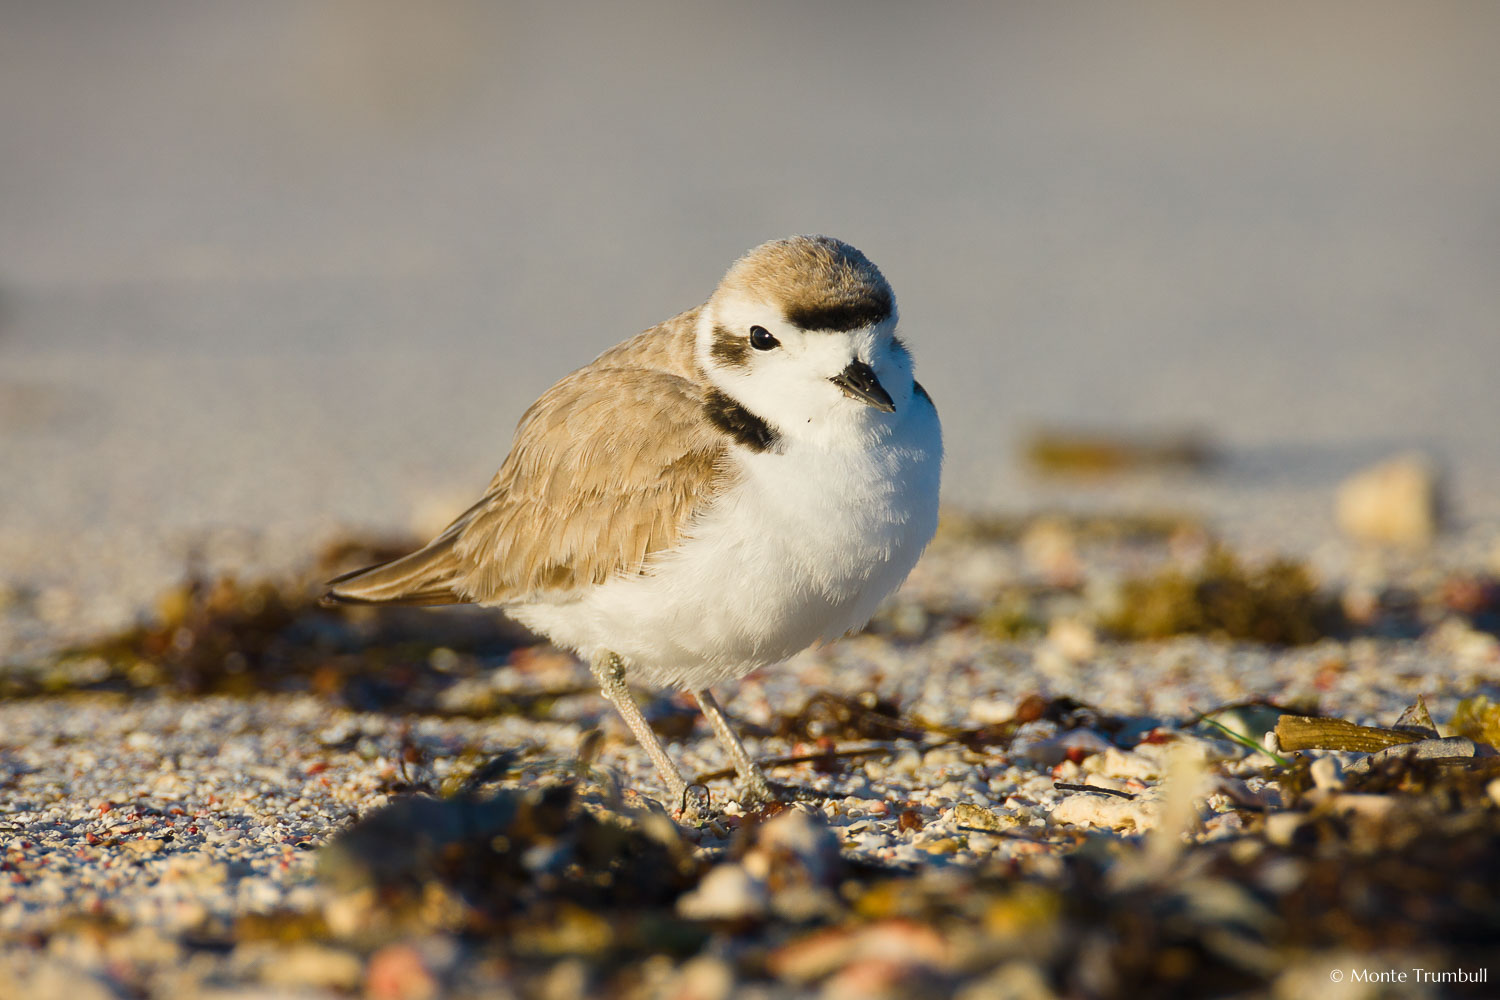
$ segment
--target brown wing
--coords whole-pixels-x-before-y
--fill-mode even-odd
[[[602,583],[614,574],[639,572],[650,554],[675,546],[694,514],[721,492],[728,474],[723,439],[705,419],[698,387],[674,374],[634,369],[589,368],[573,374],[542,396],[523,417],[512,452],[454,542],[454,554],[468,569],[456,588],[471,600],[491,602]]]
[[[545,593],[559,596],[619,574],[640,572],[650,555],[677,545],[693,516],[725,488],[731,475],[723,436],[704,419],[703,396],[695,384],[677,375],[649,369],[588,367],[570,375],[543,395],[522,417],[512,451],[481,500],[425,548],[404,558],[335,580],[328,596],[335,600],[382,603],[508,603]]]

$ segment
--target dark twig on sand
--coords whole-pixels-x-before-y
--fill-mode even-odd
[[[1053,787],[1058,790],[1065,791],[1083,792],[1108,795],[1124,798],[1128,800],[1134,799],[1136,794],[1100,786],[1085,784],[1080,784],[1061,782],[1054,782]]]

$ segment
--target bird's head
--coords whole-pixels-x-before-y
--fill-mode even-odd
[[[784,435],[817,436],[850,424],[865,426],[888,418],[910,404],[913,388],[910,356],[895,333],[898,317],[893,293],[879,270],[857,248],[826,236],[797,236],[763,244],[744,255],[731,267],[699,315],[696,349],[699,365],[718,389]]]

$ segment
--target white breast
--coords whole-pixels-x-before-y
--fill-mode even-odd
[[[901,420],[883,426],[877,433],[842,442],[786,442],[785,450],[756,453],[740,450],[744,479],[716,503],[679,548],[656,559],[647,574],[614,579],[567,603],[535,603],[506,609],[519,620],[587,659],[607,650],[623,657],[631,680],[698,688],[733,678],[782,659],[820,639],[832,639],[866,623],[878,604],[903,581],[936,529],[941,458],[941,434],[936,412],[925,398],[913,397]]]

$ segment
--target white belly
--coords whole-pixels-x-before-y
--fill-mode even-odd
[[[744,476],[738,487],[720,499],[681,546],[655,560],[646,574],[613,579],[573,601],[508,607],[513,617],[587,659],[609,651],[624,659],[630,680],[698,688],[735,678],[797,652],[817,640],[835,638],[866,623],[880,601],[902,583],[936,528],[941,458],[941,436],[936,413],[926,400],[914,401],[905,418],[873,443],[851,441],[846,447],[792,441],[783,452],[741,453]]]

